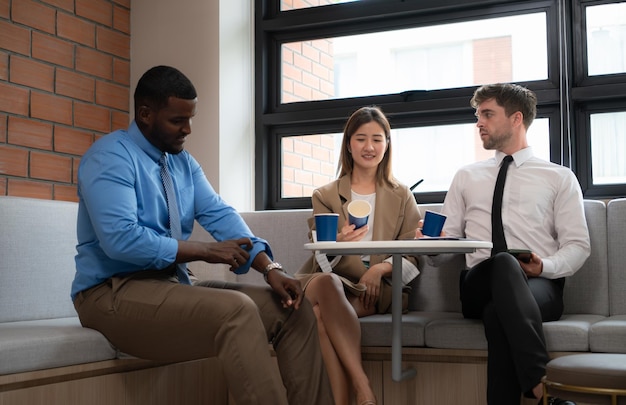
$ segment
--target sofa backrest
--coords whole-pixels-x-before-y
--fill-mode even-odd
[[[607,294],[609,283],[609,278],[607,254],[607,210],[604,202],[595,200],[584,200],[585,214],[590,234],[591,246],[591,254],[581,269],[571,277],[567,278],[564,296],[565,314],[594,314],[606,316],[609,312],[609,299]],[[444,311],[461,312],[458,284],[460,271],[465,267],[464,255],[453,255],[451,259],[436,267],[432,266],[424,259],[420,260],[421,275],[412,283],[413,290],[409,304],[410,310],[427,311]],[[420,205],[422,212],[427,209],[437,211],[441,209],[441,204]],[[626,314],[626,301],[623,297],[613,302]],[[626,274],[621,273],[621,291],[626,291]],[[622,224],[626,209],[626,202],[622,214]],[[622,264],[626,253],[622,251]],[[623,235],[626,230],[620,229]],[[619,230],[613,230],[617,234]]]
[[[239,213],[254,234],[267,240],[271,247],[274,259],[282,264],[287,272],[294,275],[309,257],[311,253],[303,248],[304,244],[308,242],[308,219],[312,214],[311,208],[301,210],[274,210],[243,212]],[[212,265],[196,262],[189,266],[200,278],[219,279],[257,284],[265,284],[260,273],[253,271],[237,276],[229,272],[227,265]],[[191,239],[203,241],[213,241],[214,239],[196,223]]]
[[[622,198],[609,201],[607,208],[608,230],[608,238],[609,250],[608,255],[609,277],[609,293],[610,315],[626,315],[626,198]]]
[[[57,318],[77,316],[70,298],[70,288],[75,272],[76,225],[78,204],[69,202],[14,197],[0,196],[0,322]]]
[[[461,308],[459,294],[459,278],[461,270],[465,268],[465,257],[462,253],[461,254],[447,255],[447,259],[436,266],[430,264],[428,260],[424,257],[420,257],[418,266],[420,270],[420,275],[411,283],[412,291],[409,300],[409,309],[415,311],[440,312],[460,312]],[[441,210],[442,204],[420,204],[421,217],[424,217],[425,211],[429,210],[437,212]]]
[[[607,212],[605,203],[597,200],[585,200],[585,214],[590,236],[591,246],[591,253],[582,268],[566,280],[564,295],[564,314],[593,314],[606,316],[609,312],[608,284],[607,233]]]

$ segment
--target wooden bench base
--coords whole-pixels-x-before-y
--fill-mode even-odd
[[[228,392],[219,361],[215,358],[181,363],[166,364],[134,359],[114,360],[0,376],[0,405],[28,404],[33,405],[105,405],[138,404],[163,405],[180,404],[197,405],[204,404],[228,405]]]
[[[109,405],[132,404],[169,405],[174,404],[197,405],[203,404],[224,405],[235,405],[229,395],[219,362],[216,358],[169,364],[133,359],[115,360],[0,376],[0,405],[11,405],[21,403],[32,405]],[[486,351],[418,348],[403,348],[403,366],[416,368],[417,376],[406,381],[394,382],[391,377],[391,347],[362,347],[364,368],[370,379],[380,405],[412,405],[417,404],[440,405],[456,404],[473,405],[484,405],[487,380]],[[521,405],[536,405],[536,401],[522,400]],[[569,353],[552,353],[553,358]]]

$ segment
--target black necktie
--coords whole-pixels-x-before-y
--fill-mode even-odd
[[[492,256],[496,254],[507,250],[507,244],[505,238],[501,215],[503,194],[504,186],[506,178],[508,166],[513,160],[513,156],[508,155],[503,159],[497,178],[493,198],[491,219],[492,225],[492,241],[493,245],[492,252]]]
[[[164,152],[161,156],[159,163],[161,169],[160,172],[161,179],[164,187],[168,210],[170,231],[170,236],[179,241],[182,237],[182,232],[180,219],[174,187],[168,168],[167,161],[167,156]],[[191,284],[190,278],[187,272],[186,264],[182,263],[178,263],[176,266],[176,273],[180,283],[187,284]]]

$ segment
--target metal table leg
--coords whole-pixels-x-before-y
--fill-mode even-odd
[[[402,282],[402,254],[394,254],[392,258],[392,346],[392,380],[397,382],[414,377],[417,371],[413,368],[402,370]]]

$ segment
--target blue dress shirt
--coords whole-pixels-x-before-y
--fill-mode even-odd
[[[162,152],[146,139],[133,121],[127,130],[119,130],[101,138],[87,151],[81,160],[78,173],[78,187],[79,203],[77,231],[76,275],[71,288],[71,299],[75,298],[77,293],[99,284],[114,276],[122,276],[144,270],[165,269],[175,261],[179,243],[168,236],[168,211],[158,162]],[[195,220],[218,241],[248,237],[254,242],[249,261],[238,269],[238,273],[248,272],[253,258],[262,251],[273,257],[267,241],[254,236],[239,214],[218,195],[208,181],[197,161],[186,150],[176,155],[168,155],[168,164],[174,183],[182,226],[182,239],[187,240],[191,234]]]

